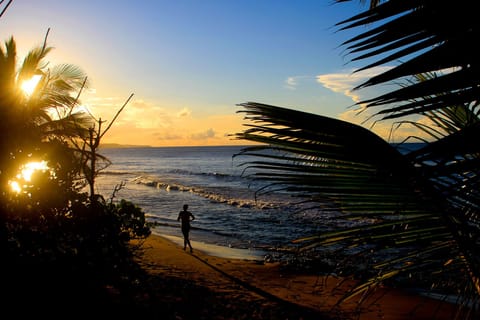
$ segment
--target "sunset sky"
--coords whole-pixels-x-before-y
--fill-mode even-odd
[[[2,43],[11,36],[15,38],[21,60],[29,49],[41,44],[49,27],[48,45],[56,48],[47,56],[51,64],[67,63],[77,65],[89,76],[90,88],[81,98],[82,104],[97,117],[109,123],[130,94],[135,94],[102,142],[159,146],[246,144],[241,141],[233,141],[228,135],[242,130],[243,121],[237,104],[250,101],[276,105],[359,123],[366,117],[358,114],[350,106],[360,98],[370,96],[368,91],[352,92],[348,91],[369,75],[352,75],[352,70],[359,66],[349,62],[340,44],[351,36],[353,32],[337,32],[334,24],[364,9],[355,1],[350,4],[334,4],[329,0],[241,0],[199,0],[115,1],[15,0],[0,20],[0,34]],[[377,125],[375,131],[381,135],[388,128]]]

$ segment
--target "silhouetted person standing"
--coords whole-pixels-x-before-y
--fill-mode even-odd
[[[189,205],[185,204],[183,206],[183,210],[179,212],[178,216],[177,221],[181,221],[181,229],[183,234],[184,240],[184,248],[182,249],[186,250],[187,245],[190,247],[190,252],[194,251],[190,243],[189,237],[190,227],[190,222],[194,220],[195,218],[193,214],[189,211],[188,210],[188,206]]]

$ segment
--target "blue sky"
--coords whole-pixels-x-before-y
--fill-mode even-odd
[[[47,56],[51,64],[67,63],[77,65],[89,76],[90,90],[81,96],[81,101],[95,116],[109,122],[131,93],[135,94],[102,142],[159,146],[176,145],[219,145],[237,143],[226,136],[242,130],[242,116],[236,113],[238,103],[252,101],[276,105],[359,123],[364,119],[349,108],[363,93],[348,91],[367,75],[352,75],[354,65],[345,58],[340,44],[354,33],[337,31],[334,24],[365,9],[357,2],[333,5],[330,0],[243,0],[109,1],[15,0],[0,21],[0,34],[2,42],[13,35],[16,40],[20,58],[32,47],[41,44],[49,27],[48,44],[56,48]],[[375,129],[382,135],[385,129],[380,126]]]

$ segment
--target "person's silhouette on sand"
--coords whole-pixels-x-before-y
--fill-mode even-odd
[[[189,246],[190,250],[190,252],[194,252],[189,239],[190,226],[190,222],[194,220],[195,218],[193,214],[189,211],[188,210],[188,206],[189,205],[185,204],[183,206],[183,210],[179,212],[178,216],[177,221],[181,221],[181,230],[183,234],[184,240],[184,248],[182,249],[186,250],[187,245]]]

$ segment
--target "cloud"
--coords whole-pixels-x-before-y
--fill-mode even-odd
[[[152,134],[155,138],[156,140],[160,140],[169,141],[183,139],[183,138],[181,135],[173,133],[163,132],[156,132]]]
[[[380,89],[376,87],[374,88],[365,88],[353,91],[352,89],[369,79],[392,68],[391,66],[382,66],[373,68],[355,73],[353,69],[335,73],[319,75],[316,78],[317,82],[327,89],[350,98],[354,102],[350,109],[338,115],[339,119],[353,123],[359,124],[363,124],[371,118],[373,111],[365,109],[365,106],[357,103],[374,96],[381,94]]]
[[[245,144],[244,142],[232,139],[231,134],[240,131],[242,127],[242,117],[237,114],[226,114],[224,115],[216,115],[196,117],[185,117],[181,118],[173,117],[172,122],[168,126],[155,128],[140,128],[129,123],[122,124],[121,126],[114,126],[107,136],[108,142],[149,145],[157,146],[208,145]]]
[[[363,82],[374,76],[389,70],[393,67],[389,66],[383,66],[381,67],[377,67],[355,73],[352,72],[355,70],[346,70],[339,73],[325,74],[316,76],[316,80],[324,87],[334,92],[342,94],[352,99],[352,101],[356,103],[365,99],[366,93],[371,91],[366,89],[354,91],[352,89]]]
[[[388,141],[393,142],[400,142],[412,137],[419,137],[425,139],[429,138],[426,134],[411,124],[406,123],[402,123],[402,125],[398,126],[399,120],[368,121],[367,116],[357,110],[352,109],[342,113],[337,117],[341,120],[351,123],[361,125]],[[419,116],[413,117],[409,119],[417,124],[422,124],[431,127],[436,126],[428,118]]]
[[[364,106],[355,104],[350,108],[336,117],[341,120],[360,125],[389,141],[398,142],[412,136],[425,137],[424,133],[420,131],[412,125],[404,125],[398,126],[398,120],[386,120],[378,121],[378,117],[372,117],[377,110],[371,109],[365,109]],[[342,72],[329,74],[318,75],[316,79],[322,86],[332,91],[346,96],[356,103],[383,93],[382,88],[377,86],[354,91],[352,89],[372,77],[391,69],[391,66],[383,66],[374,68],[356,73],[351,70],[346,70]],[[424,124],[427,120],[423,117],[409,119]]]
[[[237,132],[242,129],[243,117],[238,114],[221,114],[209,115],[201,113],[195,115],[190,108],[162,102],[161,103],[140,99],[131,99],[116,119],[101,143],[110,143],[163,146],[210,145],[239,144],[242,142],[230,139],[227,132]],[[87,99],[83,99],[84,103],[81,110],[88,110],[95,118],[103,121],[102,128],[107,128],[128,97],[102,97],[90,91]]]
[[[310,76],[291,76],[287,78],[284,83],[284,87],[290,90],[296,90],[299,85],[299,82],[304,80],[306,79],[313,78]]]
[[[121,137],[121,140],[125,140],[138,139],[140,144],[146,139],[140,135],[147,134],[151,137],[154,132],[160,129],[168,129],[174,124],[178,110],[177,108],[169,108],[141,99],[132,99],[125,105],[128,97],[102,97],[90,92],[83,100],[84,102],[79,110],[85,110],[91,114],[97,120],[101,119],[103,123],[101,128],[106,128],[115,119],[108,135],[112,137]],[[123,109],[117,116],[117,114],[125,104]]]
[[[191,115],[191,110],[185,107],[186,108],[181,109],[177,114],[177,117],[186,117]]]
[[[166,108],[141,100],[134,100],[130,106],[126,106],[119,119],[122,123],[127,122],[133,124],[138,128],[151,129],[155,129],[168,127],[172,121],[172,114]]]
[[[291,90],[295,90],[298,83],[298,77],[290,76],[292,77],[288,77],[285,81],[285,86],[286,88]]]
[[[216,133],[215,132],[212,128],[210,128],[205,131],[192,134],[191,134],[190,138],[196,140],[204,140],[212,138],[215,138]]]

